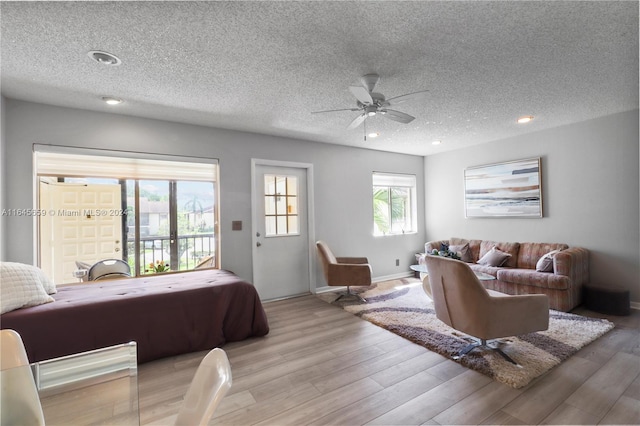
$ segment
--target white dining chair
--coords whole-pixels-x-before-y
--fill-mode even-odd
[[[175,426],[181,426],[188,425],[192,426],[201,425],[207,425],[214,413],[216,409],[232,385],[232,380],[231,367],[226,354],[221,348],[215,348],[208,353],[201,362],[196,372],[188,389],[181,407],[175,422]]]

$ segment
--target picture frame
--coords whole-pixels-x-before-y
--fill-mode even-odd
[[[543,217],[541,176],[541,158],[539,157],[465,168],[464,176],[465,218],[502,217],[539,218]]]

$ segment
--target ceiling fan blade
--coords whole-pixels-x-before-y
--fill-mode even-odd
[[[310,112],[313,114],[330,112],[345,111],[358,111],[361,109],[357,108],[346,108],[344,109],[325,110],[320,111],[316,111]]]
[[[385,113],[384,114],[384,117],[388,118],[388,119],[406,124],[414,120],[416,118],[408,114],[398,111],[387,109],[381,112]]]
[[[370,93],[364,87],[358,86],[350,86],[349,89],[354,96],[363,104],[367,105],[373,103],[373,98],[372,98]]]
[[[355,118],[349,125],[347,128],[348,130],[354,129],[364,122],[367,117],[367,115],[363,113]]]
[[[428,90],[424,90],[394,97],[386,100],[393,106],[410,101],[414,101],[421,100],[425,99],[428,92]]]

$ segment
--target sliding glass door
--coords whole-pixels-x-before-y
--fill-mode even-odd
[[[71,155],[45,153],[41,158],[42,167],[38,169],[38,192],[39,208],[53,213],[39,219],[39,265],[58,283],[73,282],[78,268],[109,258],[124,259],[130,266],[132,276],[172,271],[183,271],[201,267],[218,267],[217,208],[217,166],[163,160],[160,165],[146,159],[144,166],[128,167],[117,159],[101,157],[87,160],[101,163],[112,161],[122,167],[88,167],[70,172],[64,165],[73,160],[75,165],[80,160]],[[195,175],[202,180],[186,178]],[[206,171],[198,175],[198,168]],[[132,163],[128,157],[124,163]],[[159,178],[160,174],[171,178]]]

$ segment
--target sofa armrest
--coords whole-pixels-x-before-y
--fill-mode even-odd
[[[589,253],[587,249],[576,247],[572,247],[561,251],[556,254],[553,261],[554,269],[554,274],[559,275],[568,276],[573,286],[580,286],[589,282]]]
[[[336,257],[336,262],[342,264],[364,264],[368,263],[368,259],[365,257]]]
[[[432,253],[434,249],[439,250],[440,250],[441,244],[443,243],[447,245],[449,245],[449,240],[439,240],[435,241],[432,241],[425,243],[425,253],[430,254]]]

